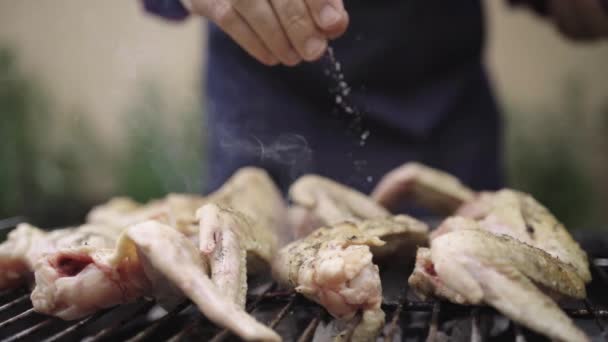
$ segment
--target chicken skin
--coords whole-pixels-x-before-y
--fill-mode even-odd
[[[200,223],[199,244],[201,252],[208,257],[213,281],[225,294],[244,308],[247,289],[247,273],[257,273],[264,269],[268,269],[278,246],[279,237],[285,224],[286,207],[280,192],[266,172],[256,168],[242,168],[216,192],[208,196],[208,202],[195,213]]]
[[[82,245],[101,248],[112,247],[121,230],[117,227],[90,224],[75,228],[60,229],[48,232],[24,223],[9,233],[7,240],[0,245],[0,290],[12,288],[31,281],[34,266],[39,259],[46,254],[51,253],[63,248]]]
[[[387,173],[379,182],[372,193],[371,197],[378,203],[389,210],[399,206],[400,202],[404,200],[411,199],[423,206],[441,214],[451,214],[463,204],[473,200],[476,193],[464,185],[455,177],[447,173],[429,167],[419,163],[410,162]]]
[[[32,294],[32,301],[36,311],[56,316],[65,319],[74,319],[85,316],[101,309],[128,302],[144,296],[154,298],[162,302],[167,299],[173,302],[189,298],[194,302],[205,316],[218,325],[229,329],[245,340],[279,341],[280,337],[274,331],[258,322],[230,298],[226,297],[222,290],[218,289],[208,276],[209,266],[192,241],[173,228],[155,221],[148,221],[127,228],[119,240],[115,249],[96,249],[83,246],[62,251],[44,258],[36,264],[36,287]]]
[[[574,240],[564,226],[541,204],[528,194],[514,190],[506,189],[495,192],[481,192],[476,194],[451,175],[416,163],[408,163],[384,176],[371,196],[379,203],[390,208],[397,203],[410,197],[432,209],[443,209],[442,213],[475,219],[482,229],[500,235],[508,235],[520,241],[543,250],[561,261],[571,265],[584,282],[591,282],[591,277],[587,255]],[[457,225],[440,226],[432,235],[431,239],[453,229],[458,229]]]
[[[111,225],[125,232],[115,246],[77,245],[54,249],[38,258],[35,268],[36,287],[31,295],[36,311],[68,319],[76,319],[104,308],[131,301],[144,296],[153,298],[162,305],[171,306],[187,297],[194,301],[209,319],[248,340],[279,340],[275,332],[257,322],[244,311],[247,287],[247,272],[258,272],[264,267],[269,268],[271,259],[277,249],[278,233],[283,224],[286,211],[282,197],[267,174],[262,169],[246,168],[240,170],[218,191],[204,198],[193,195],[170,195],[166,198],[143,205],[119,197],[93,210],[88,217],[89,222]]]
[[[543,250],[561,261],[571,265],[584,282],[591,282],[591,275],[587,255],[572,237],[564,226],[543,206],[531,196],[522,192],[507,189],[492,193],[481,193],[477,200],[466,203],[457,211],[456,215],[477,220],[483,229],[496,234],[508,235],[520,241]],[[443,229],[438,229],[434,235],[442,234]]]
[[[275,279],[284,285],[295,290],[326,308],[331,315],[340,320],[352,320],[358,312],[362,312],[362,319],[350,338],[354,341],[372,341],[384,324],[384,313],[381,309],[382,291],[378,267],[372,261],[371,246],[380,246],[385,243],[377,237],[366,234],[351,223],[344,223],[328,228],[318,229],[307,237],[292,243],[281,249],[274,263],[273,272]]]
[[[434,296],[446,299],[459,304],[489,304],[509,318],[537,332],[559,341],[587,341],[587,338],[560,309],[551,297],[564,296],[581,299],[586,297],[585,285],[572,266],[562,262],[540,249],[528,245],[506,235],[499,236],[483,230],[475,221],[457,217],[448,219],[445,224],[468,225],[469,229],[460,228],[446,233],[432,240],[430,249],[422,248],[418,250],[416,267],[409,279],[410,286],[422,297]]]
[[[357,313],[362,312],[361,322],[354,328],[351,341],[369,341],[374,339],[384,324],[384,314],[380,308],[382,300],[382,292],[378,268],[372,260],[378,256],[390,255],[403,246],[404,241],[409,241],[413,246],[407,250],[414,250],[413,244],[426,244],[428,229],[426,225],[406,216],[397,216],[352,222],[342,222],[329,227],[318,229],[305,238],[293,242],[280,250],[273,265],[273,274],[279,282],[325,307],[331,315],[341,320],[351,320]]]
[[[305,175],[296,180],[289,190],[289,196],[293,204],[289,213],[289,218],[295,238],[303,237],[319,227],[331,225],[345,221],[353,221],[391,216],[388,211],[376,203],[369,197],[353,189],[329,179],[316,175]]]
[[[129,198],[121,197],[114,198],[102,205],[97,206],[90,211],[87,216],[87,222],[93,224],[97,224],[120,227],[127,227],[131,225],[149,220],[154,220],[171,226],[183,233],[187,235],[198,234],[198,226],[195,214],[197,209],[207,202],[205,197],[192,194],[169,194],[165,198],[152,201],[146,204],[141,204],[136,202]]]

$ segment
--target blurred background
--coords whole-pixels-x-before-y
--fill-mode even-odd
[[[126,195],[142,201],[170,192],[199,192],[203,183],[203,138],[200,70],[205,46],[201,22],[197,19],[175,25],[144,14],[137,1],[108,0],[101,2],[70,0],[40,1],[33,0],[9,1],[0,1],[0,218],[23,215],[35,223],[60,225],[78,222],[91,206],[115,195]],[[525,10],[514,10],[501,1],[486,1],[489,27],[487,61],[507,123],[506,147],[509,185],[532,193],[570,227],[584,229],[608,228],[608,44],[580,44],[568,42],[549,25]]]

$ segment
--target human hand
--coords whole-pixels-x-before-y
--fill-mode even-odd
[[[566,36],[573,39],[582,40],[592,40],[604,37],[608,37],[608,6],[601,2],[607,0],[549,0],[548,5],[548,12],[560,31]]]
[[[319,59],[325,51],[329,40],[341,36],[345,31],[348,25],[349,18],[343,4],[343,0],[182,0],[192,13],[200,15],[214,22],[238,44],[252,56],[262,63],[268,65],[275,65],[279,63],[290,66],[296,65],[303,61],[313,61]]]

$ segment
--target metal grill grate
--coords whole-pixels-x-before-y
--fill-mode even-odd
[[[27,289],[0,292],[0,342],[25,341],[108,341],[125,340],[130,342],[167,340],[172,341],[200,340],[217,342],[238,340],[229,332],[214,326],[188,301],[165,313],[151,301],[141,301],[101,311],[89,317],[77,321],[67,322],[33,312]],[[508,320],[489,307],[466,307],[438,301],[426,302],[414,300],[412,294],[403,290],[407,275],[403,275],[397,280],[392,276],[387,279],[383,273],[383,284],[385,288],[385,301],[382,306],[387,315],[385,328],[378,341],[443,341],[447,336],[456,341],[516,341],[543,340],[543,338]],[[331,317],[320,307],[302,297],[291,292],[280,291],[275,284],[269,283],[255,287],[262,290],[257,294],[248,296],[247,311],[259,320],[273,328],[287,341],[303,342],[312,340],[315,335],[326,329]],[[605,289],[608,284],[608,259],[596,258],[591,261],[594,280],[589,287],[589,300],[564,303],[564,311],[593,339],[604,340],[608,338],[606,327],[608,300]]]

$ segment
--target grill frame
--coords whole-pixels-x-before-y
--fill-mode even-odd
[[[153,301],[141,300],[135,303],[106,309],[76,321],[67,322],[34,312],[29,301],[29,291],[23,288],[0,292],[0,342],[28,341],[41,340],[46,342],[84,340],[88,342],[125,340],[131,342],[159,340],[160,336],[169,341],[186,341],[203,338],[213,342],[239,340],[227,330],[216,327],[197,311],[195,306],[187,300],[158,318],[150,318],[151,312],[158,308]],[[441,324],[464,318],[469,322],[470,332],[468,339],[472,342],[483,341],[490,337],[483,323],[489,317],[501,317],[494,309],[483,306],[460,306],[446,302],[413,300],[409,290],[401,290],[396,301],[385,298],[383,308],[387,314],[386,325],[379,341],[413,340],[438,341],[445,332]],[[308,317],[302,321],[301,328],[294,335],[291,331],[286,341],[308,342],[312,340],[320,325],[327,323],[331,318],[323,308],[290,291],[281,291],[276,283],[266,283],[256,288],[263,288],[260,294],[248,295],[246,310],[271,328],[277,328],[281,334],[281,324],[288,317],[308,310]],[[608,340],[608,295],[601,296],[599,305],[591,296],[599,291],[591,291],[587,300],[573,302],[576,307],[561,307],[576,322],[585,321],[593,323],[598,334],[593,334],[594,340]],[[608,258],[592,258],[590,264],[593,274],[593,281],[589,286],[589,290],[608,287]],[[515,341],[535,340],[540,337],[508,319],[507,328]],[[428,317],[424,328],[411,328],[410,315],[422,313]],[[0,233],[12,228],[24,218],[18,217],[0,220]],[[130,308],[130,313],[124,313],[126,307]],[[94,328],[102,322],[100,329]],[[200,330],[206,331],[201,335]]]

